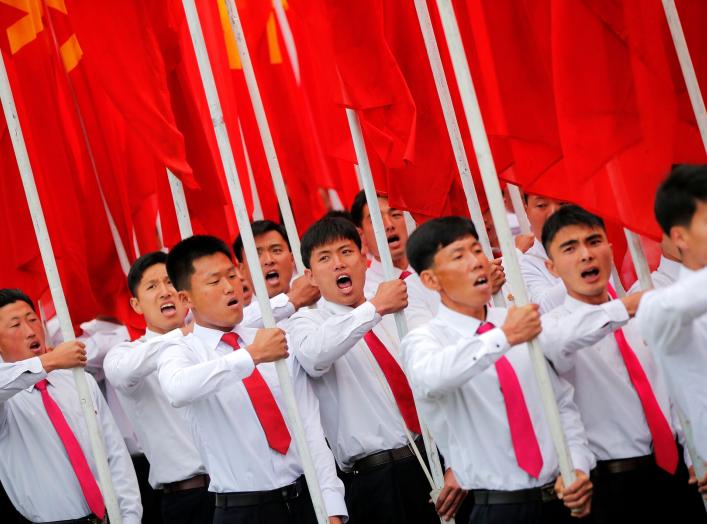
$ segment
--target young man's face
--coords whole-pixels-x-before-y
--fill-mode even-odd
[[[444,304],[456,310],[475,309],[484,307],[490,300],[492,293],[489,281],[490,269],[489,263],[478,240],[470,234],[438,250],[434,257],[432,267],[423,271],[420,276],[424,285],[429,288],[439,292]]]
[[[600,303],[606,300],[607,294],[607,285],[611,274],[612,254],[611,245],[608,241],[604,229],[582,225],[573,225],[562,228],[556,235],[548,247],[549,259],[546,264],[551,273],[562,279],[570,296],[584,302],[595,303]]]
[[[407,261],[405,250],[408,238],[408,234],[403,211],[392,208],[388,205],[388,200],[384,197],[377,197],[381,211],[385,231],[393,262],[400,261]],[[376,259],[380,259],[379,253],[375,238],[372,221],[368,205],[364,205],[362,215],[362,236],[369,251]]]
[[[253,297],[253,286],[250,275],[245,264],[240,264],[237,268],[237,273],[240,280],[243,292],[243,307],[249,306],[251,302]]]
[[[687,227],[683,226],[674,226],[671,230],[671,239],[681,254],[682,262],[685,266],[693,270],[697,270],[707,266],[707,202],[699,201],[694,214],[690,223]]]
[[[366,270],[366,259],[353,241],[346,239],[338,239],[313,249],[310,259],[310,268],[304,271],[312,284],[318,287],[322,296],[327,300],[337,304],[356,307],[365,301],[364,290]]]
[[[0,355],[5,362],[9,363],[16,362],[42,355],[46,352],[45,337],[43,326],[39,318],[30,306],[25,301],[17,301],[0,308]]]
[[[544,225],[548,218],[558,210],[565,203],[557,200],[535,195],[527,195],[526,211],[532,231],[536,238],[540,239],[542,235],[542,230]]]
[[[281,293],[287,293],[290,289],[290,282],[295,269],[294,261],[294,257],[285,239],[276,231],[269,231],[254,238],[263,274],[265,278],[269,299]]]
[[[190,278],[190,288],[179,292],[180,296],[187,307],[192,310],[196,322],[202,326],[226,332],[232,330],[243,318],[243,294],[242,287],[236,267],[230,258],[221,252],[196,259],[193,263],[194,272]]]
[[[186,308],[180,299],[168,276],[165,263],[151,265],[144,273],[136,291],[136,297],[131,298],[130,303],[135,312],[144,316],[148,329],[161,334],[183,326],[187,312]]]

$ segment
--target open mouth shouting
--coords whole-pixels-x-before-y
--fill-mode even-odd
[[[596,283],[599,279],[600,272],[598,268],[594,267],[589,267],[591,268],[586,269],[581,272],[581,277],[584,282],[591,284]]]
[[[279,273],[275,270],[269,270],[265,275],[265,279],[268,284],[274,286],[274,285],[278,285],[280,281],[280,277]]]
[[[239,304],[239,300],[237,298],[233,298],[228,301],[227,305],[229,309],[237,309]]]
[[[37,340],[34,341],[29,344],[29,349],[35,354],[39,354],[41,349],[41,343]]]
[[[167,317],[172,317],[177,314],[176,313],[176,305],[172,302],[166,302],[160,305],[160,312]]]
[[[396,234],[387,237],[387,241],[391,249],[395,249],[401,247],[400,236]]]
[[[487,286],[488,284],[488,278],[486,275],[482,275],[477,278],[474,282],[474,286],[476,287]]]
[[[347,274],[340,274],[336,279],[336,283],[337,287],[345,293],[352,291],[353,283],[351,277]]]

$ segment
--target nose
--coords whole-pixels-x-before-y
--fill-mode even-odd
[[[582,260],[584,261],[592,258],[592,253],[588,246],[585,244],[581,244],[579,248],[579,254]]]
[[[37,337],[36,333],[28,321],[23,321],[21,325],[22,327],[22,332],[24,337],[28,339],[32,339]]]
[[[391,232],[395,230],[395,226],[388,213],[383,213],[382,216],[383,223],[384,227],[384,229],[387,233]]]
[[[265,266],[273,265],[274,264],[274,260],[270,252],[266,250],[263,250],[260,256],[260,260],[262,265]]]
[[[165,298],[170,295],[171,295],[171,291],[170,286],[166,283],[164,282],[160,284],[159,294],[160,298]]]

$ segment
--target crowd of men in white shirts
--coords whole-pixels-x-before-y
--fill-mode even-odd
[[[123,523],[310,524],[317,522],[274,363],[285,358],[330,524],[429,524],[454,518],[461,523],[662,522],[706,523],[707,476],[696,478],[680,420],[688,420],[698,457],[707,459],[707,166],[676,166],[657,191],[654,214],[664,233],[663,256],[650,292],[631,290],[621,298],[612,276],[612,251],[602,220],[582,208],[535,195],[524,195],[533,235],[517,237],[522,273],[533,304],[506,308],[492,305],[492,295],[504,289],[503,259],[486,259],[471,221],[449,216],[424,222],[409,237],[402,212],[378,197],[397,279],[385,279],[364,194],[358,194],[349,213],[331,213],[310,227],[300,241],[305,274],[295,275],[294,258],[283,226],[266,220],[252,223],[261,268],[248,267],[239,236],[231,247],[211,236],[189,236],[170,250],[140,256],[128,274],[132,308],[146,319],[146,334],[131,342],[124,327],[101,319],[86,324],[78,341],[53,341],[30,299],[17,289],[0,289],[0,480],[7,497],[0,504],[0,522],[73,523],[103,522],[107,515],[71,368],[85,365]],[[576,479],[569,487],[563,481],[527,344],[536,337],[544,353]],[[428,426],[444,466],[444,487],[432,501],[421,424]],[[265,329],[250,275],[262,270],[277,327]],[[400,341],[392,314],[404,311],[411,331]]]

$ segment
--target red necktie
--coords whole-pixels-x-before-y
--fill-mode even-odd
[[[658,403],[649,381],[642,366],[635,353],[628,343],[621,328],[613,332],[630,379],[642,405],[647,424],[652,436],[655,459],[657,465],[671,474],[675,473],[678,462],[678,453],[673,432]],[[612,299],[616,299],[616,292],[610,284],[608,288],[609,294]]]
[[[411,272],[407,270],[403,270],[399,276],[400,281],[401,280],[404,280],[412,274]]]
[[[89,508],[93,514],[102,520],[105,515],[105,507],[102,495],[81,447],[66,420],[61,410],[47,390],[48,381],[44,379],[35,384],[35,388],[39,390],[47,414],[64,446]]]
[[[291,442],[291,437],[283,416],[268,385],[256,367],[251,375],[242,381],[263,429],[269,446],[283,455],[287,453]],[[221,340],[236,350],[240,349],[238,342],[238,335],[232,331],[223,335]]]
[[[370,330],[364,337],[365,341],[383,373],[391,389],[397,405],[406,425],[410,431],[419,434],[421,433],[420,423],[417,414],[411,389],[407,379],[400,366],[395,359],[376,335]]]
[[[540,448],[518,378],[509,360],[504,356],[495,362],[495,367],[504,399],[514,451],[518,465],[531,476],[537,479],[542,468],[543,460]],[[496,327],[490,321],[481,324],[476,333],[480,335]]]

